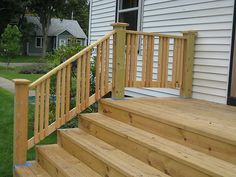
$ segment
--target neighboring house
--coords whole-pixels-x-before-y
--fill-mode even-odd
[[[186,0],[103,0],[90,0],[89,44],[93,42],[108,32],[112,30],[111,23],[118,22],[126,22],[130,24],[129,29],[150,32],[156,32],[178,34],[182,31],[194,30],[198,32],[195,48],[194,68],[193,79],[193,98],[202,99],[222,103],[236,103],[236,55],[234,51],[233,43],[235,34],[234,11],[235,0],[194,0],[192,1]],[[144,89],[132,88],[126,88],[126,94],[133,96],[147,95],[154,96],[162,96],[179,95],[179,91],[172,89],[158,89],[148,88]]]
[[[49,27],[48,38],[48,43],[47,52],[50,52],[59,47],[65,45],[67,45],[71,38],[76,38],[78,43],[82,45],[86,45],[87,43],[87,37],[82,29],[76,20],[70,20],[66,19],[60,20],[62,19],[51,18],[51,23]],[[35,31],[31,34],[33,34],[31,41],[26,44],[26,52],[24,52],[28,55],[42,55],[42,44],[43,46],[42,28],[39,19],[39,17],[31,16],[26,16],[26,19],[28,23],[33,23],[35,26]]]

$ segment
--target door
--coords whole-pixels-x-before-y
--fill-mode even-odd
[[[236,36],[236,28],[235,19],[234,21],[234,34],[232,35],[233,37],[232,44],[232,48],[230,67],[229,84],[228,100],[228,104],[231,105],[235,105],[236,107],[236,38],[235,40]]]

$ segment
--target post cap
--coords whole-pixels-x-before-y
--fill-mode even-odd
[[[117,23],[112,23],[111,26],[116,27],[126,27],[130,25],[127,23],[123,23],[119,22]]]
[[[24,84],[22,85],[27,84],[31,83],[32,82],[26,79],[13,79],[12,81],[16,84]]]
[[[192,34],[196,36],[197,36],[197,31],[191,30],[187,31],[182,31],[183,36],[185,34]]]

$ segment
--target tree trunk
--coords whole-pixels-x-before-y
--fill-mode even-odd
[[[43,25],[42,23],[43,40],[42,53],[42,57],[44,58],[46,56],[47,48],[48,35],[49,23],[50,25],[49,20],[47,20],[46,24]]]

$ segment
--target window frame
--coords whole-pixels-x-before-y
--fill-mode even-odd
[[[59,41],[59,47],[66,46],[67,46],[67,39],[63,38],[60,38]],[[61,41],[65,41],[63,43],[63,45]]]
[[[35,48],[42,48],[43,46],[43,37],[37,37],[39,36],[35,37]],[[37,41],[39,38],[40,41],[40,45],[38,47],[37,43],[38,45]]]
[[[136,7],[128,8],[124,9],[120,9],[120,5],[122,2],[122,0],[117,0],[116,16],[116,20],[114,21],[119,22],[119,19],[120,13],[129,12],[136,11],[136,10],[138,11],[137,22],[137,31],[141,31],[142,27],[142,22],[141,18],[143,11],[143,0],[138,0],[138,6]]]

